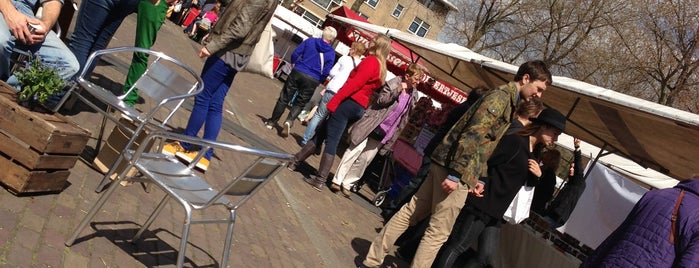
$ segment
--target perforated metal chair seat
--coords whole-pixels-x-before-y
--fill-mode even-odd
[[[110,181],[112,174],[119,173],[124,150],[131,147],[143,132],[174,129],[167,124],[187,98],[192,98],[203,90],[203,80],[193,69],[176,59],[157,51],[135,47],[116,47],[93,52],[87,60],[85,66],[76,80],[78,85],[84,90],[78,91],[71,87],[57,107],[64,105],[69,96],[73,95],[103,116],[95,147],[95,153],[100,151],[107,120],[112,121],[129,135],[129,139],[123,148],[122,152],[106,173],[96,190],[101,191]],[[128,55],[132,55],[136,53],[142,53],[154,57],[142,74],[125,92],[114,93],[91,79],[97,63],[106,58]],[[151,107],[143,107],[139,110],[126,104],[123,100],[137,90],[139,97],[147,98]],[[122,117],[133,123],[133,128],[120,121]],[[121,114],[112,113],[114,109]]]
[[[202,178],[197,175],[186,165],[182,163],[173,156],[162,154],[146,154],[137,160],[134,165],[140,172],[149,178],[151,182],[177,199],[193,205],[192,209],[202,209],[205,204],[220,192],[210,185]],[[214,201],[212,205],[223,205],[230,209],[233,208],[227,198],[222,197]],[[131,160],[134,150],[129,150],[125,155],[126,160]]]
[[[260,150],[243,146],[208,140],[161,131],[157,131],[148,135],[143,143],[135,150],[125,150],[122,155],[129,166],[122,170],[116,181],[100,197],[77,227],[65,245],[71,246],[78,236],[118,187],[118,183],[124,180],[127,172],[133,167],[140,172],[140,180],[144,180],[155,185],[166,193],[153,212],[135,235],[132,241],[137,241],[158,216],[169,199],[174,199],[184,208],[185,214],[182,235],[177,261],[177,267],[182,267],[184,262],[188,236],[191,224],[224,223],[228,225],[223,249],[223,255],[220,263],[220,267],[226,267],[230,249],[237,209],[247,201],[267,183],[294,157],[287,154]],[[232,151],[241,155],[248,155],[256,158],[237,175],[231,174],[220,174],[228,178],[222,183],[211,184],[197,173],[193,171],[196,164],[210,148]],[[158,153],[149,153],[145,151],[151,141],[163,139],[178,140],[202,147],[198,154],[189,165],[183,164],[174,156]],[[192,210],[203,210],[213,207],[219,208],[223,207],[228,210],[228,217],[208,218],[204,213],[201,218],[193,219]],[[211,180],[211,170],[207,175]]]

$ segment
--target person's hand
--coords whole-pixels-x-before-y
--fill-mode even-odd
[[[49,29],[47,24],[40,20],[35,21],[39,23],[34,23],[34,19],[27,20],[33,25],[34,25],[34,29],[30,37],[30,39],[29,44],[33,44],[45,42],[44,41],[49,32]]]
[[[441,185],[442,189],[445,193],[449,194],[458,188],[458,186],[459,182],[455,182],[447,178],[445,178]]]
[[[31,35],[29,28],[27,24],[29,22],[36,25],[42,23],[36,19],[32,19],[21,13],[13,9],[12,10],[8,10],[3,13],[4,20],[13,36],[18,40],[23,43],[29,45],[31,41]]]
[[[320,95],[323,96],[325,94],[326,90],[327,89],[323,89],[320,91]]]
[[[201,58],[209,57],[211,55],[209,51],[206,47],[202,47],[200,51],[199,52],[198,56]]]
[[[528,167],[530,172],[537,177],[541,178],[542,173],[541,169],[537,161],[533,159],[528,159]]]
[[[476,197],[483,197],[484,188],[484,184],[481,183],[481,182],[477,182],[479,183],[476,183],[475,187],[469,190],[470,191],[468,192]]]

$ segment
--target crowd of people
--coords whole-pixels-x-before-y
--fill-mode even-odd
[[[544,108],[540,99],[552,82],[552,75],[543,61],[529,61],[520,65],[513,81],[495,88],[474,88],[467,101],[455,107],[424,151],[421,168],[406,187],[381,211],[386,224],[373,241],[359,267],[380,267],[399,237],[412,226],[422,226],[422,231],[411,232],[412,238],[402,240],[402,255],[412,256],[412,267],[451,267],[473,242],[478,241],[478,253],[467,261],[467,268],[492,266],[505,211],[523,186],[537,186],[530,209],[545,218],[554,229],[567,221],[585,187],[579,141],[574,141],[574,160],[570,167],[568,182],[554,198],[556,172],[562,154],[551,146],[566,129],[566,117],[555,109]],[[287,167],[293,171],[312,154],[322,150],[320,163],[314,176],[302,178],[314,189],[321,191],[326,187],[350,199],[350,192],[376,155],[386,155],[405,126],[418,98],[418,85],[427,70],[416,64],[408,65],[404,74],[387,80],[387,60],[392,40],[380,33],[370,41],[368,47],[358,42],[352,43],[349,54],[336,60],[332,44],[337,34],[334,28],[326,26],[321,37],[304,40],[291,55],[292,70],[283,87],[270,117],[263,122],[268,129],[280,129],[280,136],[287,137],[296,119],[319,85],[325,84],[321,100],[304,133],[301,147]],[[0,2],[0,24],[3,59],[0,63],[0,77],[10,85],[17,83],[10,71],[9,54],[17,44],[42,56],[41,60],[59,65],[61,78],[71,81],[84,66],[90,52],[105,48],[124,18],[134,12],[138,12],[135,46],[149,48],[154,44],[158,31],[170,12],[169,18],[175,23],[189,28],[185,32],[192,34],[203,25],[210,26],[209,36],[197,55],[206,59],[201,75],[205,85],[203,92],[197,95],[184,134],[194,137],[203,128],[203,139],[216,140],[221,129],[223,102],[237,73],[244,69],[263,29],[271,19],[278,0],[253,0],[209,1],[200,8],[197,0],[104,0],[82,1],[71,40],[67,46],[50,30],[56,22],[63,0],[7,0]],[[697,229],[698,179],[689,179],[674,188],[650,192],[641,199],[627,219],[582,266],[591,267],[638,265],[645,266],[666,265],[688,267],[698,263]],[[132,90],[133,84],[144,72],[148,61],[147,54],[135,53],[124,85],[125,103],[133,107],[138,99],[138,90]],[[191,163],[197,154],[188,143],[173,141],[162,148],[164,153],[182,155]],[[348,128],[349,144],[331,181],[330,174],[339,144]],[[211,148],[196,165],[204,171],[208,168],[213,152]],[[639,234],[649,228],[663,230],[658,237],[645,237]],[[44,16],[37,20],[33,11],[38,5],[44,8]],[[291,102],[291,108],[281,127],[277,123]],[[190,12],[199,11],[198,20],[186,22]]]

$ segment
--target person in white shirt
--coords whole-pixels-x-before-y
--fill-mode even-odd
[[[335,94],[344,84],[350,73],[359,63],[362,59],[366,48],[364,44],[359,42],[353,42],[350,47],[349,54],[340,58],[330,71],[328,78],[329,80],[326,86],[325,90],[321,91],[322,98],[312,118],[308,123],[301,142],[303,146],[312,138],[318,125],[327,115],[327,110],[326,105]]]

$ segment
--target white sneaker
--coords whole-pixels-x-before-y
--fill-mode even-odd
[[[280,136],[285,138],[289,136],[290,128],[291,128],[291,124],[288,122],[284,122],[283,129]]]
[[[265,121],[265,126],[266,128],[271,130],[272,129],[274,128],[274,123],[273,123],[270,121]]]

